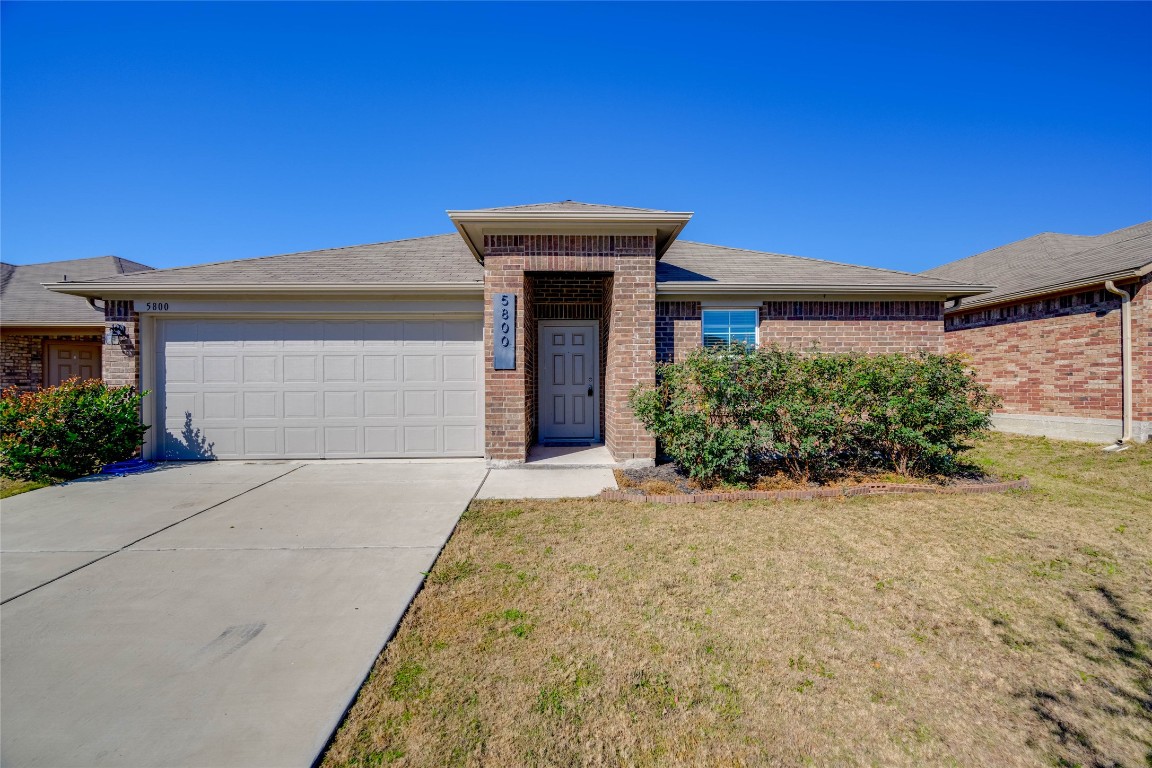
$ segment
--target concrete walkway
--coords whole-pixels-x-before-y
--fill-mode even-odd
[[[477,495],[479,499],[567,498],[590,497],[598,495],[601,490],[618,488],[612,469],[600,467],[566,468],[525,468],[492,469]]]
[[[77,482],[5,499],[0,517],[0,581],[5,602],[0,609],[0,674],[2,678],[0,760],[4,766],[309,766],[319,754],[487,471],[481,460],[427,462],[291,463],[213,463],[167,466],[151,474]]]

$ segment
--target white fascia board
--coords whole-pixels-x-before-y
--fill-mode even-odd
[[[53,292],[93,298],[133,299],[145,296],[203,296],[207,297],[240,296],[256,297],[264,296],[331,297],[369,297],[425,295],[483,296],[483,282],[467,283],[376,284],[368,283],[328,284],[240,284],[200,285],[185,283],[165,283],[133,284],[117,282],[44,283],[43,287]]]
[[[972,302],[963,302],[946,310],[946,314],[951,314],[1008,303],[1014,303],[1025,299],[1038,297],[1055,293],[1061,293],[1094,286],[1102,286],[1105,282],[1138,279],[1152,272],[1152,262],[1139,268],[1120,271],[1083,279],[1034,288],[988,298],[977,297]]]
[[[658,295],[665,296],[742,295],[789,296],[805,295],[810,296],[839,296],[846,295],[873,296],[916,295],[941,299],[975,295],[992,290],[990,286],[965,285],[959,284],[947,286],[884,286],[817,284],[750,284],[679,282],[657,283],[656,290]]]

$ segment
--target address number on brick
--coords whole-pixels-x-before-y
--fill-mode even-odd
[[[492,337],[494,341],[493,366],[494,370],[514,370],[516,366],[515,346],[516,310],[516,294],[504,293],[493,295],[493,329]]]

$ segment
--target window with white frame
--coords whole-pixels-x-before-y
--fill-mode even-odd
[[[702,331],[703,343],[705,347],[722,346],[729,346],[735,343],[743,343],[753,347],[757,345],[758,309],[703,309],[702,314]]]

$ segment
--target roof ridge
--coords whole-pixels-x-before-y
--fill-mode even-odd
[[[250,262],[292,256],[311,254],[330,251],[336,251],[373,246],[453,236],[457,233],[442,233],[437,235],[431,235],[343,246],[282,253],[256,257],[251,257],[210,262],[151,270],[155,272],[162,272],[166,273],[241,262]],[[92,282],[101,282],[107,278],[97,278],[92,280],[70,281],[79,283]]]
[[[846,267],[869,270],[890,274],[897,274],[912,277],[929,279],[944,283],[961,284],[956,281],[920,274],[865,265],[854,264],[783,253],[766,251],[757,251],[749,249],[736,247],[710,244],[697,241],[677,240],[678,243],[697,245],[755,254],[762,254]]]

